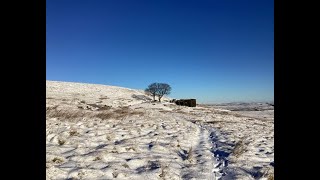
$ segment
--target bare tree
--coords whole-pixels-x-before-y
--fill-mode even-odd
[[[171,89],[170,85],[169,85],[165,83],[153,83],[149,85],[145,90],[146,93],[152,95],[153,97],[154,102],[155,100],[155,96],[158,96],[159,100],[159,102],[161,102],[161,98],[165,95],[169,95],[171,93]]]
[[[169,95],[171,92],[171,88],[169,84],[163,83],[157,83],[157,89],[156,94],[159,98],[159,102],[161,102],[161,98],[165,95]]]
[[[155,97],[157,94],[158,87],[158,83],[153,83],[149,85],[148,88],[145,89],[145,91],[148,95],[149,94],[153,96],[153,100],[155,101]]]

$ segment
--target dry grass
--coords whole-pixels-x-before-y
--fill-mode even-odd
[[[193,108],[194,113],[196,111],[205,111],[207,109],[201,108]],[[213,111],[208,111],[211,113]],[[206,112],[208,112],[207,110]]]
[[[107,135],[106,138],[109,142],[110,141],[113,139],[110,135]]]
[[[193,150],[191,146],[188,151],[187,160],[190,162],[192,162],[193,152]]]
[[[133,111],[129,113],[131,114],[129,115],[137,115],[142,116],[146,113],[142,111]]]
[[[230,115],[230,113],[226,111],[215,111],[216,114],[225,115]]]
[[[49,110],[49,112],[53,110],[56,110],[58,106],[59,105],[54,105],[56,106],[52,106],[46,107],[46,112],[48,112]]]
[[[117,113],[121,114],[126,113],[130,110],[128,106],[125,106],[121,107],[117,108],[119,109],[114,110],[115,113]]]
[[[100,106],[98,110],[98,111],[102,111],[111,109],[111,106]]]
[[[58,142],[60,146],[64,144],[65,144],[66,141],[64,140],[60,140],[59,138]]]
[[[97,114],[95,114],[95,117],[102,119],[102,120],[109,119],[113,118],[114,116],[112,112],[105,111]]]
[[[75,130],[71,130],[69,133],[70,136],[76,136],[80,134]]]
[[[117,109],[114,111],[113,112],[115,116],[116,119],[121,119],[128,116],[138,115],[140,116],[144,115],[144,112],[140,111],[136,111],[131,109],[128,108],[130,107],[123,107],[118,109]]]
[[[245,124],[241,122],[231,121],[227,121],[219,120],[215,120],[213,121],[206,121],[205,123],[211,124],[224,123],[229,123],[233,124],[236,123],[240,123]]]
[[[174,112],[182,114],[189,115],[189,113],[181,110],[175,110],[177,111],[172,111]]]
[[[113,177],[113,178],[117,178],[117,177],[119,173],[118,172],[114,172],[112,173]]]
[[[267,180],[274,180],[274,173],[273,169],[270,168],[268,169],[263,173],[265,174],[262,176],[267,178]]]
[[[269,174],[267,178],[267,180],[274,180],[274,175],[273,174]]]
[[[52,161],[52,162],[57,163],[62,163],[63,161],[63,159],[55,157]]]
[[[60,120],[76,121],[85,117],[88,118],[98,118],[102,120],[111,119],[123,119],[126,117],[132,116],[136,115],[141,116],[145,114],[145,112],[136,110],[129,109],[129,107],[122,107],[115,109],[112,111],[111,107],[107,106],[104,106],[106,110],[102,110],[97,112],[80,109],[76,110],[70,110],[60,109],[56,108],[59,106],[54,106],[50,107],[46,107],[46,116],[50,118],[56,118]]]
[[[232,113],[233,116],[238,117],[245,117],[241,115],[236,113]]]
[[[58,118],[60,120],[67,120],[74,119],[72,120],[79,118],[84,117],[86,113],[82,110],[73,111],[67,110],[57,110],[59,109],[52,107],[53,108],[48,107],[50,108],[47,107],[46,113],[47,117],[54,118]]]
[[[204,123],[213,124],[220,122],[224,122],[222,121],[207,121]]]
[[[84,107],[82,106],[76,106],[80,109],[84,109]]]
[[[105,97],[101,97],[99,98],[100,100],[109,99],[106,95]]]
[[[130,151],[131,150],[135,151],[137,150],[133,147],[128,147],[130,148],[126,148],[125,147],[126,151]]]
[[[92,104],[86,104],[88,105],[96,108],[100,108],[101,106],[102,105]]]
[[[121,165],[125,168],[129,168],[129,165],[126,163],[125,163]]]
[[[159,176],[161,179],[165,179],[165,170],[167,167],[168,166],[161,165],[161,174],[159,174]]]
[[[101,157],[98,156],[94,159],[92,160],[95,161],[101,160]]]
[[[169,169],[169,165],[170,166],[172,162],[169,163],[165,165],[163,164],[165,163],[162,163],[160,164],[161,172],[159,175],[160,179],[164,179],[162,180],[166,179],[165,176],[168,176]]]
[[[165,110],[161,110],[158,112],[167,113],[171,113],[171,111]]]
[[[103,120],[108,119],[123,119],[125,117],[130,115],[130,112],[127,110],[122,109],[118,109],[114,111],[104,111],[99,113],[95,115],[94,116]]]
[[[242,154],[244,153],[246,149],[245,146],[244,142],[241,140],[237,142],[233,151],[233,155],[237,158]]]

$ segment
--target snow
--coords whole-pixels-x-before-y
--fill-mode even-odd
[[[152,97],[147,95],[141,90],[135,90],[127,88],[93,84],[47,81],[47,88],[46,149],[46,171],[47,179],[66,179],[70,178],[83,179],[154,179],[266,179],[273,174],[274,155],[274,137],[273,110],[264,110],[255,112],[247,111],[245,115],[239,111],[233,111],[220,107],[201,105],[197,107],[189,107],[179,106],[168,102],[170,98],[164,97],[162,103],[151,101]]]

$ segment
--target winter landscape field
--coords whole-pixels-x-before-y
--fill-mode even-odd
[[[152,101],[152,97],[145,94],[143,90],[138,90],[112,86],[68,82],[46,81],[46,179],[128,179],[132,180],[181,179],[204,179],[208,180],[225,179],[259,179],[272,180],[274,175],[274,131],[273,104],[267,103],[236,103],[207,105],[199,104],[195,107],[180,106],[169,102],[170,98],[164,97],[161,103]]]

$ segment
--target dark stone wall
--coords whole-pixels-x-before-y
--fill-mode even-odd
[[[177,105],[186,106],[192,107],[196,107],[196,99],[179,99],[181,100],[176,100],[175,102]]]

